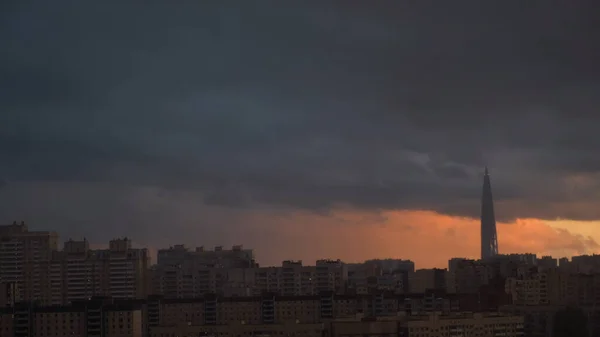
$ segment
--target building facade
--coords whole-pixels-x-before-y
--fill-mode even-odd
[[[143,301],[128,300],[124,301],[98,297],[85,301],[75,301],[71,304],[66,306],[38,306],[30,302],[21,302],[10,308],[0,309],[0,336],[27,337],[114,337],[142,337],[146,335],[144,307]]]
[[[147,250],[134,248],[129,238],[110,240],[108,249],[90,249],[87,239],[80,241],[69,240],[64,243],[63,251],[54,251],[48,265],[49,285],[47,296],[42,298],[42,302],[53,305],[70,303],[79,300],[85,300],[95,296],[109,296],[122,299],[134,298],[145,298],[148,294],[148,279],[149,257]]]
[[[12,225],[0,226],[0,283],[13,286],[13,293],[16,301],[39,299],[46,297],[46,291],[49,287],[47,273],[47,269],[48,263],[52,256],[52,252],[57,250],[58,246],[58,234],[54,232],[42,231],[29,231],[27,226],[23,221],[18,225],[15,221]]]

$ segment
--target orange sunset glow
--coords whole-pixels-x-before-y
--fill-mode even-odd
[[[262,220],[261,233],[270,232],[279,239],[271,241],[269,245],[262,244],[262,239],[253,236],[248,230],[245,237],[261,243],[257,251],[260,261],[267,265],[278,265],[282,258],[304,259],[308,262],[320,258],[339,258],[346,261],[362,261],[369,258],[385,258],[389,257],[411,259],[417,264],[418,268],[446,267],[449,257],[463,257],[478,258],[480,246],[480,221],[476,219],[443,215],[428,211],[388,211],[378,214],[347,211],[340,211],[328,216],[319,216],[302,213],[277,218],[277,226],[270,221],[268,217],[256,216]],[[594,239],[592,233],[576,232],[560,227],[560,222],[551,222],[535,219],[518,219],[512,223],[497,223],[500,253],[536,253],[540,255],[568,256],[600,252],[600,247]]]

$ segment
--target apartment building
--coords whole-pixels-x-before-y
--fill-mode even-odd
[[[558,259],[554,258],[551,256],[542,256],[541,258],[537,259],[537,265],[538,267],[546,269],[551,268],[557,268],[558,266]]]
[[[295,296],[310,295],[314,294],[315,288],[315,282],[312,281],[316,279],[316,272],[317,268],[313,266],[303,266],[302,261],[291,261],[283,261],[280,271],[280,293],[285,296]],[[262,288],[258,287],[256,288],[260,289]]]
[[[477,293],[483,285],[487,285],[492,277],[492,271],[488,264],[485,264],[479,261],[466,259],[450,259],[449,264],[450,269],[449,272],[450,274],[447,279],[451,281],[446,284],[452,286],[452,289],[448,289],[449,291],[459,293]]]
[[[195,326],[208,325],[227,325],[244,324],[249,325],[272,324],[282,324],[286,322],[319,323],[323,317],[355,315],[357,308],[357,299],[348,297],[335,297],[331,294],[322,296],[280,296],[273,294],[264,294],[263,296],[251,297],[228,298],[212,295],[207,295],[202,298],[190,299],[165,299],[161,297],[152,297],[148,299],[148,315],[155,319],[149,319],[149,327],[157,327],[191,325]]]
[[[368,265],[375,266],[379,269],[384,273],[388,273],[400,271],[413,272],[415,271],[415,266],[414,262],[410,260],[396,259],[374,259],[370,260],[364,261],[364,265]]]
[[[382,268],[378,264],[374,263],[368,263],[355,263],[347,264],[348,276],[348,280],[347,285],[350,290],[367,288],[370,279],[375,278],[383,274]]]
[[[29,337],[102,337],[106,336],[117,337],[141,337],[145,335],[143,307],[143,302],[130,300],[120,301],[107,298],[93,298],[86,301],[76,301],[67,306],[35,306],[30,303],[23,302],[18,304],[13,308],[0,309],[0,336]]]
[[[226,297],[237,297],[257,295],[255,284],[256,284],[257,268],[235,268],[227,270],[226,283],[221,288],[222,295]]]
[[[18,292],[19,290],[15,283],[0,283],[0,307],[10,307],[14,305],[14,303],[18,302],[20,297],[21,297]]]
[[[333,291],[337,293],[344,293],[346,289],[346,285],[348,278],[348,269],[346,264],[340,260],[322,259],[316,261],[315,272],[315,281],[316,279],[315,290],[318,293],[328,291]]]
[[[10,336],[10,337],[14,336],[14,318],[12,314],[12,308],[2,307],[0,307],[0,336]]]
[[[30,300],[44,297],[45,290],[48,288],[47,279],[47,263],[50,259],[53,251],[57,250],[58,244],[58,234],[54,232],[40,231],[29,231],[27,226],[23,221],[18,225],[15,221],[12,225],[0,226],[0,283],[14,285],[15,289],[16,300]]]
[[[370,260],[363,263],[347,264],[348,275],[346,291],[351,293],[366,294],[376,291],[390,291],[400,293],[407,293],[410,291],[409,286],[409,275],[414,272],[414,262],[406,260]]]
[[[544,257],[538,260],[535,254],[507,254],[503,255],[498,255],[485,260],[473,260],[462,258],[454,258],[449,260],[449,270],[447,280],[447,288],[449,292],[468,293],[476,293],[483,287],[488,286],[506,278],[513,278],[518,277],[519,272],[533,268],[549,268],[556,261],[550,257]]]
[[[42,302],[55,305],[68,303],[79,300],[85,300],[95,296],[110,296],[116,298],[146,298],[148,291],[148,271],[149,257],[146,249],[137,249],[132,247],[131,239],[126,238],[110,240],[108,249],[91,250],[86,239],[80,241],[69,240],[64,243],[63,251],[54,251],[49,263],[48,272],[49,287],[47,296],[42,298]]]
[[[512,305],[502,306],[501,310],[525,316],[525,329],[528,336],[537,337],[547,336],[552,328],[552,322],[557,311],[569,305],[584,310],[588,320],[590,335],[596,336],[600,331],[600,311],[597,307],[597,303],[600,303],[600,274],[588,274],[574,273],[559,266],[558,268],[532,268],[527,271],[520,272],[517,277],[507,279],[505,291],[511,296]]]
[[[255,282],[253,286],[253,295],[259,295],[264,292],[271,292],[287,296],[303,296],[312,295],[318,293],[317,280],[317,268],[314,266],[304,266],[302,261],[295,261],[287,260],[282,262],[281,267],[264,267],[255,269]],[[326,290],[332,290],[331,287]]]
[[[469,337],[495,337],[499,336],[508,337],[519,337],[524,336],[524,316],[496,313],[452,313],[448,315],[441,315],[438,313],[432,313],[424,316],[410,317],[400,325],[405,337],[411,337],[415,336],[424,337],[460,336]]]
[[[499,309],[504,312],[525,317],[524,324],[524,328],[525,336],[532,337],[540,337],[553,336],[554,321],[558,312],[565,309],[565,305],[507,305]],[[577,309],[582,310],[587,320],[586,330],[589,332],[589,336],[600,336],[600,309],[595,305],[589,306],[577,306]]]
[[[365,295],[338,295],[332,292],[325,292],[318,295],[306,296],[284,296],[266,293],[261,296],[237,297],[224,297],[213,295],[192,299],[169,299],[159,296],[151,296],[145,300],[122,300],[103,297],[93,297],[89,300],[74,301],[67,305],[42,306],[29,302],[17,303],[13,308],[3,308],[0,317],[0,336],[39,336],[43,337],[84,336],[174,336],[197,335],[201,333],[228,336],[267,334],[307,336],[316,336],[328,330],[327,323],[339,319],[351,319],[359,316],[381,319],[402,316],[420,316],[436,312],[446,315],[469,308],[461,305],[463,299],[453,295],[443,299],[442,294],[420,294],[408,296],[385,293]]]
[[[399,293],[409,293],[409,273],[402,271],[396,271],[394,272],[386,272],[374,278],[370,278],[366,289],[368,294],[369,293],[375,290],[376,291],[389,291]],[[360,292],[360,288],[356,290]]]
[[[186,255],[188,251],[182,246],[177,246],[163,251],[162,263],[152,267],[151,272],[151,293],[164,296],[168,298],[189,298],[200,297],[208,293],[216,293],[223,296],[257,296],[265,292],[270,292],[288,296],[299,296],[314,295],[324,291],[334,291],[338,293],[344,293],[348,279],[348,272],[346,264],[339,260],[318,260],[315,266],[304,266],[301,261],[283,261],[281,267],[238,267],[250,263],[253,259],[247,260],[243,263],[227,262],[223,259],[219,265],[235,266],[227,268],[217,266],[213,263],[206,264],[204,258],[201,263],[190,255]],[[240,245],[231,250],[241,249]],[[245,254],[246,258],[252,254]],[[239,259],[234,254],[234,259]]]
[[[206,250],[203,246],[195,248],[193,251],[180,244],[166,249],[160,249],[157,254],[157,265],[162,266],[168,266],[190,264],[209,267],[220,268],[248,268],[257,267],[254,256],[254,251],[251,249],[246,249],[241,245],[235,245],[230,249],[224,249],[223,246],[217,246],[212,250]]]
[[[419,269],[414,272],[409,274],[410,291],[416,293],[424,293],[428,290],[447,290],[447,270],[443,269],[434,268],[432,269]]]
[[[511,254],[500,254],[494,258],[496,259],[512,261],[520,264],[532,266],[536,266],[538,263],[538,259],[536,254],[530,253],[515,253]]]
[[[228,336],[248,336],[252,335],[271,336],[329,336],[352,337],[374,336],[437,337],[455,336],[512,337],[523,336],[523,317],[505,314],[469,313],[460,313],[455,311],[410,313],[400,309],[389,315],[372,316],[355,310],[360,303],[369,299],[361,297],[344,297],[334,296],[333,307],[337,308],[332,316],[327,300],[317,297],[275,297],[263,296],[262,298],[228,299],[209,298],[192,300],[163,300],[148,304],[149,330],[148,335],[152,337],[209,335]]]
[[[572,273],[559,268],[544,268],[540,269],[534,268],[527,273],[520,273],[517,277],[507,278],[505,290],[512,297],[512,304],[526,306],[563,305],[586,306],[591,306],[595,303],[600,303],[600,274],[588,274]]]
[[[589,274],[590,273],[600,273],[600,255],[596,254],[592,254],[594,255],[589,255],[573,256],[570,262],[572,270],[576,272]]]
[[[207,293],[250,294],[251,290],[249,283],[254,281],[250,272],[242,272],[242,276],[249,276],[245,279],[239,279],[239,274],[230,274],[231,270],[253,269],[257,267],[252,249],[245,249],[240,245],[233,246],[229,251],[218,245],[214,250],[205,250],[204,247],[199,247],[192,251],[183,245],[176,245],[167,249],[158,250],[157,263],[150,272],[150,282],[151,286],[150,293],[163,295],[170,298],[180,298],[197,297]]]
[[[434,311],[448,313],[460,310],[470,309],[469,298],[464,298],[454,295],[446,296],[434,293],[408,295],[399,295],[387,292],[367,295],[338,295],[331,292],[325,292],[319,295],[303,296],[286,296],[266,293],[261,296],[243,297],[225,297],[213,295],[207,295],[201,298],[187,299],[170,299],[159,296],[151,296],[148,300],[149,326],[208,325],[212,324],[223,325],[241,323],[248,324],[259,324],[284,323],[288,321],[298,321],[304,323],[318,323],[334,318],[353,317],[358,314],[371,317],[397,316],[399,312],[415,315]]]
[[[450,315],[442,315],[433,313],[425,316],[404,316],[388,318],[364,318],[360,316],[343,319],[330,320],[320,323],[304,323],[297,321],[291,321],[274,324],[249,324],[242,322],[231,324],[227,326],[206,326],[184,325],[165,327],[152,327],[149,335],[153,337],[174,336],[198,336],[214,334],[220,336],[280,336],[319,337],[325,336],[336,337],[362,337],[367,336],[388,337],[444,337],[448,336],[481,337],[523,337],[523,317],[497,314],[481,314],[457,313]]]
[[[250,336],[260,336],[264,337],[275,336],[319,337],[322,337],[324,332],[324,324],[320,323],[305,323],[288,322],[279,324],[262,324],[254,325],[242,323],[236,323],[225,326],[203,326],[185,325],[166,327],[152,327],[148,335],[150,337],[181,336],[214,336],[227,337]]]
[[[360,316],[350,319],[340,319],[332,321],[326,327],[332,337],[361,337],[365,336],[392,337],[443,337],[450,336],[473,337],[517,337],[524,336],[523,327],[523,316],[494,313],[478,313],[456,312],[444,314],[434,312],[423,315],[405,316],[378,318],[365,318]]]
[[[510,294],[512,299],[512,304],[525,305],[547,305],[549,302],[548,275],[545,273],[536,273],[528,278],[509,278],[506,282],[506,292]]]
[[[347,265],[340,260],[317,260],[315,266],[304,266],[301,261],[292,261],[288,260],[282,262],[281,267],[264,267],[255,269],[255,281],[253,294],[258,295],[264,292],[270,292],[288,296],[302,296],[313,295],[325,292],[332,291],[340,294],[345,292],[346,286],[348,279],[348,272]]]
[[[229,273],[232,269],[220,268],[216,268],[190,263],[185,263],[181,265],[159,265],[153,266],[151,271],[152,279],[151,293],[163,295],[170,298],[189,298],[198,297],[208,293],[222,293],[227,283]]]

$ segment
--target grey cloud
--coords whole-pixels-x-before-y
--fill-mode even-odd
[[[0,147],[4,174],[10,181],[72,181],[196,190],[206,204],[249,208],[266,204],[323,211],[341,205],[372,209],[430,209],[451,214],[478,216],[481,170],[486,163],[492,168],[494,193],[501,204],[498,214],[504,220],[525,215],[547,218],[561,217],[566,208],[544,207],[590,197],[589,193],[567,195],[569,175],[596,173],[600,168],[594,152],[600,144],[595,132],[600,50],[596,42],[599,29],[592,11],[594,1],[562,2],[545,1],[437,2],[311,2],[294,4],[266,1],[256,4],[211,1],[179,3],[151,2],[144,6],[112,2],[37,1],[15,3],[3,12],[0,38],[6,46],[0,54]],[[586,219],[599,218],[597,211],[587,209],[569,216]],[[541,207],[518,207],[520,203],[537,204]],[[118,209],[127,214],[127,205]]]

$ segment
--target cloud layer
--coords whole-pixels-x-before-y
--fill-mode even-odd
[[[148,232],[146,240],[170,234],[159,222],[138,218],[138,207],[155,211],[144,197],[129,204],[102,194],[103,188],[123,196],[135,191],[159,190],[178,202],[177,212],[209,206],[236,214],[274,207],[286,212],[315,212],[322,215],[349,208],[366,213],[394,210],[428,210],[455,216],[478,217],[482,167],[490,166],[499,219],[510,222],[518,218],[599,219],[597,134],[600,48],[597,42],[599,29],[591,1],[576,2],[530,1],[525,4],[507,1],[444,3],[424,1],[382,2],[338,1],[285,4],[272,0],[257,3],[206,1],[174,5],[154,1],[142,6],[111,2],[37,1],[7,3],[0,13],[0,156],[0,197],[13,205],[2,222],[20,216],[56,226],[50,219],[78,218],[61,228],[66,231],[98,223],[88,215],[66,215],[58,198],[40,206],[32,196],[67,190],[95,203],[107,215],[106,226],[118,226],[123,219],[134,228]],[[221,230],[222,215],[206,213],[197,220],[206,232]],[[26,196],[19,205],[9,201],[14,193]],[[245,222],[246,213],[236,221]]]

